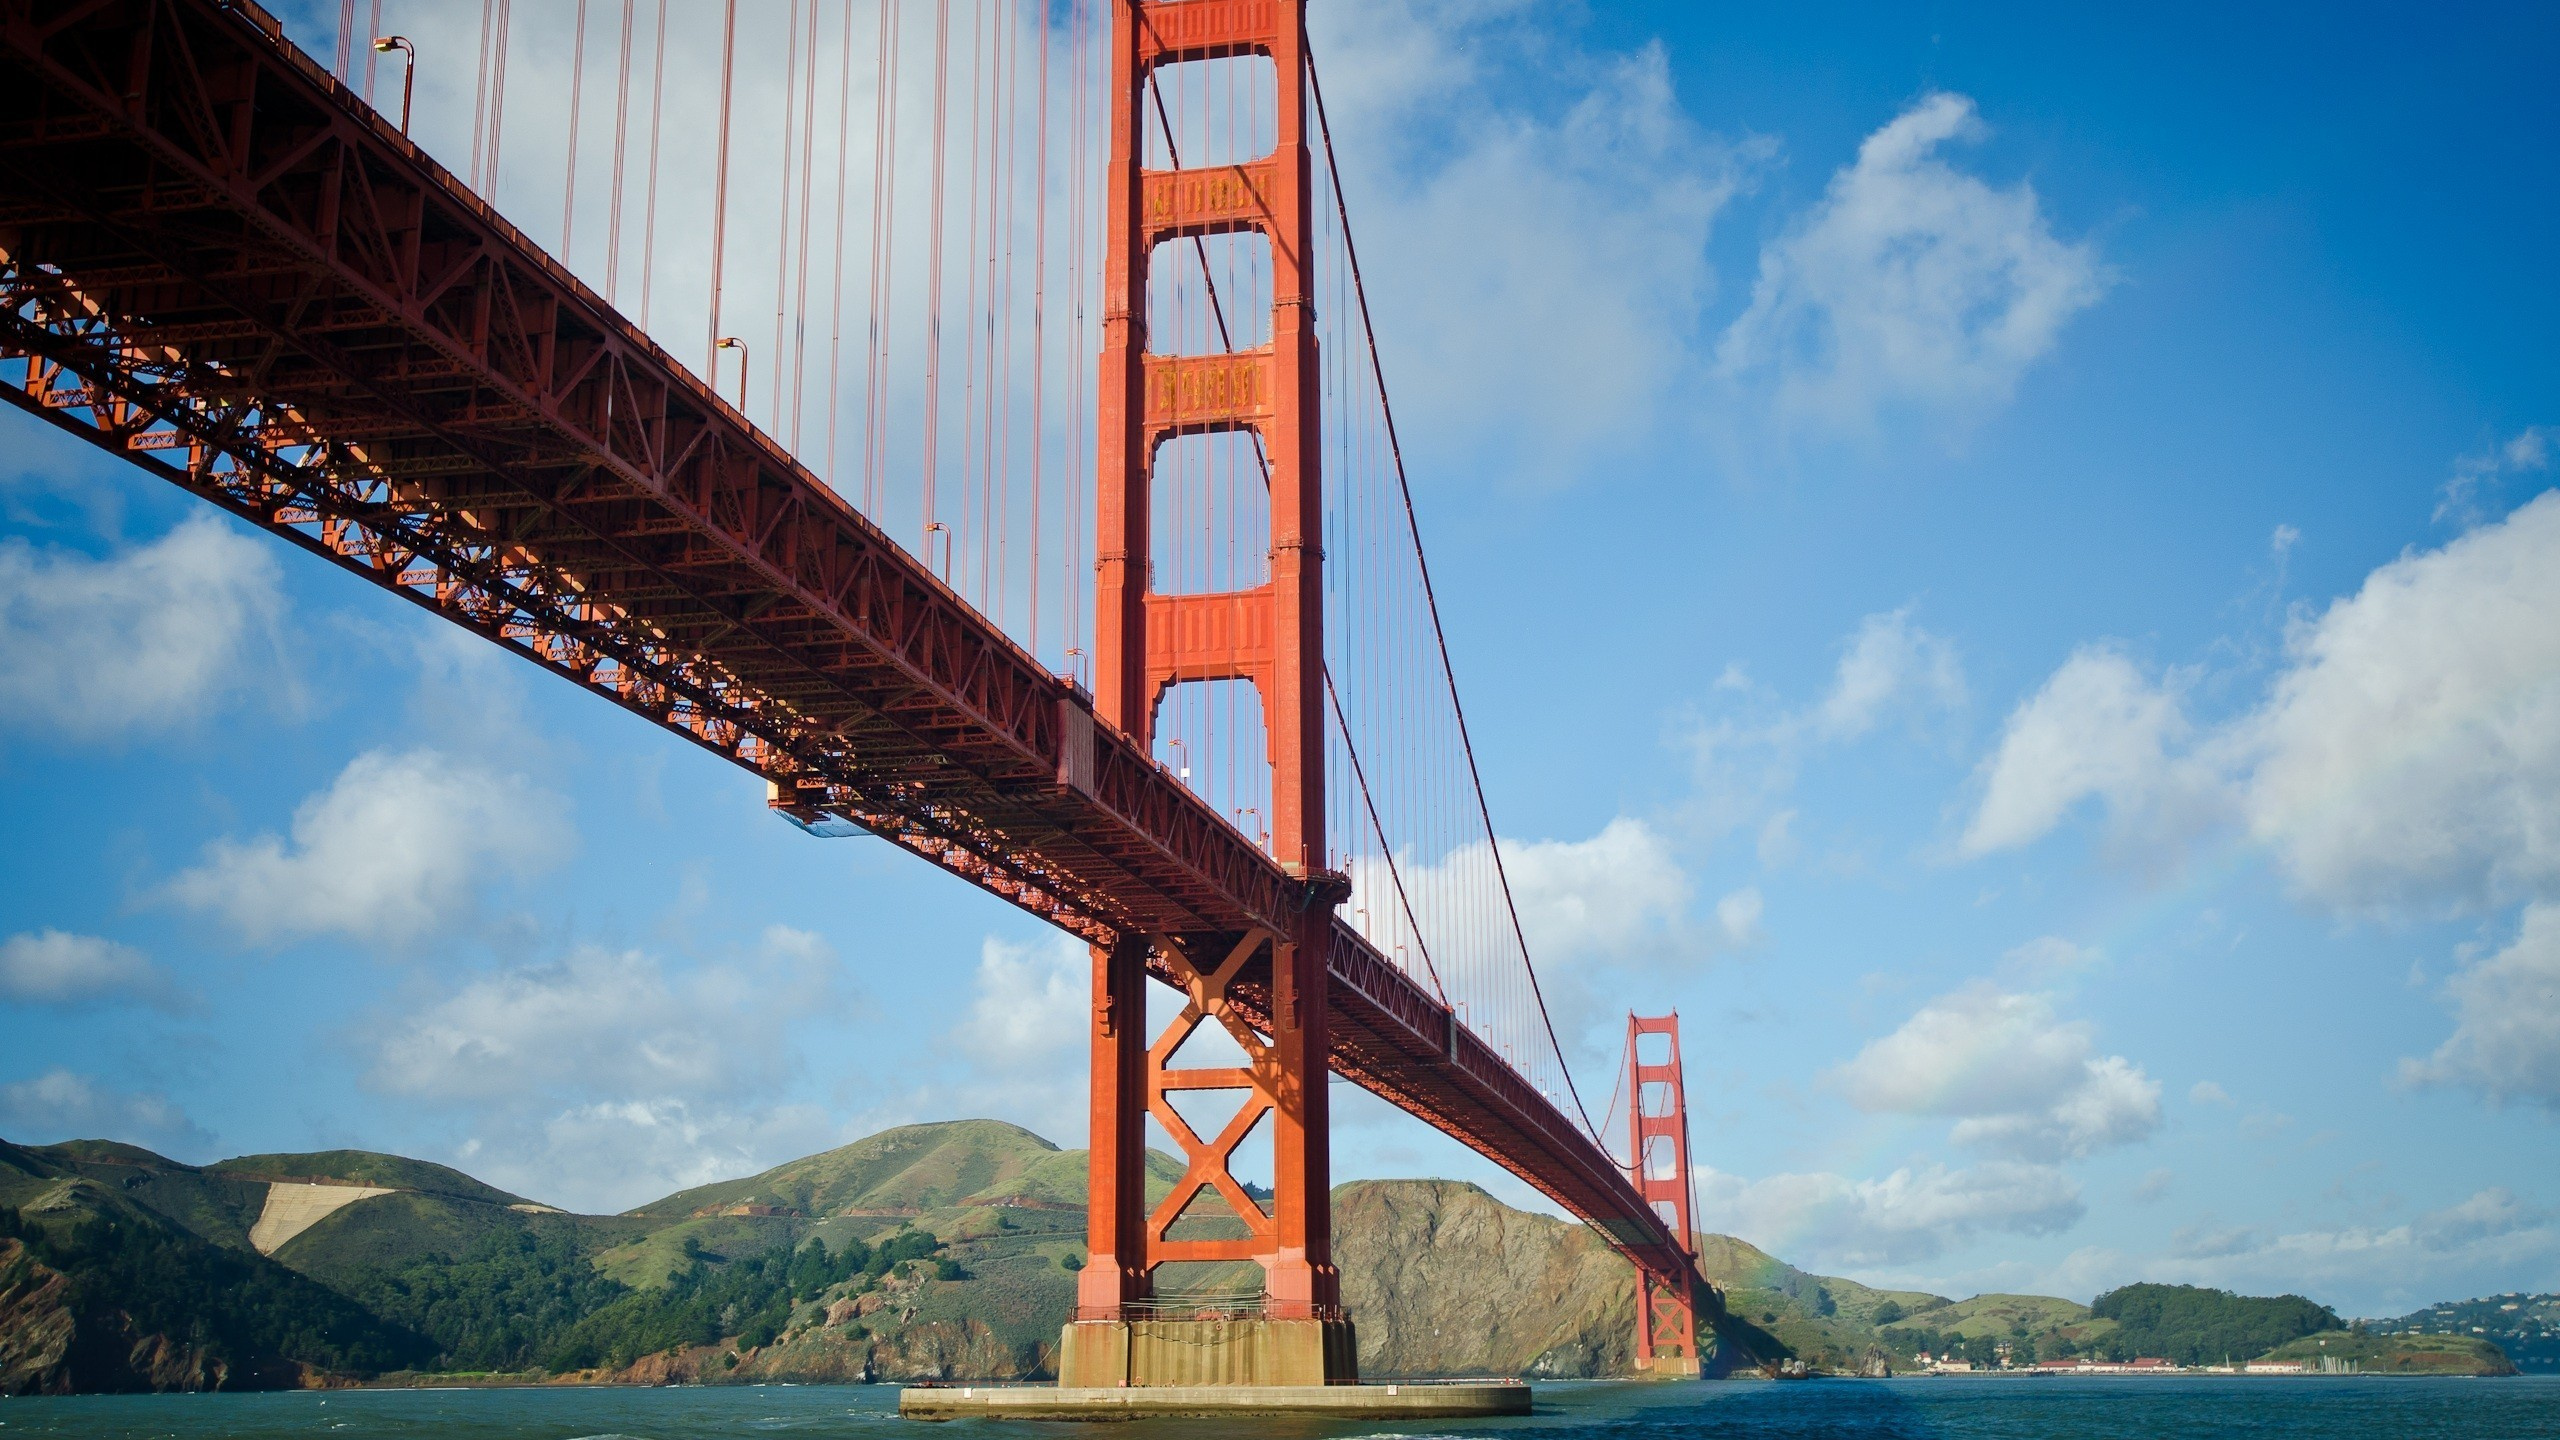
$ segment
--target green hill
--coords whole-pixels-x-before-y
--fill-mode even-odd
[[[502,1206],[532,1203],[446,1166],[390,1155],[351,1149],[311,1153],[256,1155],[215,1162],[204,1171],[253,1181],[315,1183],[340,1182],[444,1196]]]
[[[637,1217],[676,1219],[737,1206],[771,1207],[797,1217],[900,1216],[1022,1193],[1026,1187],[1051,1192],[1058,1203],[1082,1205],[1082,1163],[1058,1166],[1066,1152],[1030,1131],[997,1120],[973,1120],[901,1127],[749,1177],[685,1190],[626,1212]],[[1072,1173],[1072,1193],[1060,1183]]]
[[[902,1127],[737,1180],[693,1188],[615,1216],[568,1216],[443,1166],[360,1150],[244,1157],[199,1168],[108,1141],[0,1150],[0,1392],[278,1386],[401,1369],[629,1383],[1033,1378],[1050,1373],[1084,1258],[1086,1156],[999,1121]],[[1726,1299],[1713,1325],[1719,1370],[1794,1359],[1826,1371],[1875,1374],[1909,1368],[1916,1350],[1994,1357],[2328,1355],[2367,1370],[2504,1373],[2505,1358],[2477,1335],[2363,1334],[2299,1297],[2260,1300],[2180,1287],[2128,1286],[2088,1308],[2050,1297],[1993,1294],[1961,1300],[1807,1273],[1730,1236],[1698,1236],[1701,1269]],[[1625,1374],[1631,1361],[1632,1274],[1588,1228],[1507,1207],[1472,1184],[1423,1180],[1350,1182],[1334,1192],[1336,1255],[1369,1376]],[[275,1192],[314,1219],[265,1258],[248,1243],[275,1184],[316,1181],[389,1189],[318,1214],[309,1192]],[[2508,1300],[2430,1311],[2432,1327],[2492,1323],[2547,1328],[2546,1307]],[[1243,1262],[1159,1274],[1166,1289],[1250,1288],[1258,1272]],[[1160,1200],[1180,1173],[1170,1156],[1149,1155],[1150,1198]]]

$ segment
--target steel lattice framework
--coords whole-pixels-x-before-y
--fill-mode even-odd
[[[287,42],[279,22],[245,0],[0,0],[0,398],[693,741],[767,781],[773,806],[807,825],[872,832],[1101,947],[1131,952],[1149,936],[1299,932],[1304,916],[1339,903],[1340,878],[1289,873],[1095,713],[1091,697],[1038,662],[444,169]],[[1329,1067],[1485,1154],[1605,1232],[1648,1276],[1685,1285],[1695,1275],[1684,1249],[1598,1144],[1416,982],[1338,919],[1323,933]],[[1270,1034],[1273,985],[1267,955],[1224,980],[1223,1005]],[[1186,980],[1158,951],[1158,978]]]

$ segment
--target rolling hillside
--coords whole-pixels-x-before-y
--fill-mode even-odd
[[[292,1386],[388,1375],[501,1373],[517,1379],[636,1383],[1031,1378],[1050,1373],[1084,1256],[1084,1155],[1002,1122],[975,1120],[899,1128],[745,1178],[683,1191],[617,1216],[571,1216],[440,1165],[360,1151],[250,1156],[198,1168],[106,1141],[23,1148],[0,1141],[0,1393]],[[1632,1343],[1632,1275],[1587,1228],[1510,1208],[1468,1183],[1357,1181],[1335,1191],[1336,1250],[1366,1376],[1627,1374]],[[2129,1342],[2117,1322],[2055,1297],[1987,1295],[1960,1300],[1806,1273],[1731,1237],[1700,1236],[1701,1269],[1726,1293],[1715,1366],[1728,1371],[1791,1358],[1842,1374],[1907,1369],[1915,1349],[2024,1354],[2101,1353]],[[2384,1369],[2498,1373],[2505,1358],[2477,1336],[2369,1336],[2335,1330],[2293,1341]],[[2291,1336],[2327,1312],[2298,1303],[2180,1292],[2142,1310],[2145,1332],[2175,1339],[2177,1313],[2283,1313]],[[1166,1279],[1184,1288],[1250,1287],[1257,1272],[1242,1264]],[[1162,1197],[1180,1169],[1163,1155],[1150,1157],[1153,1194]]]

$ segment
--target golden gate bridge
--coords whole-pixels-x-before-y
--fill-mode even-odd
[[[343,0],[333,68],[248,0],[0,0],[0,397],[755,773],[776,811],[815,833],[878,835],[1088,942],[1093,955],[1089,1258],[1062,1348],[1063,1383],[1335,1383],[1357,1377],[1330,1248],[1327,1077],[1342,1075],[1490,1158],[1599,1230],[1636,1267],[1638,1365],[1694,1372],[1716,1296],[1695,1271],[1676,1022],[1630,1021],[1623,1158],[1578,1095],[1532,968],[1443,638],[1301,0],[802,0],[689,8],[577,0],[555,246],[494,206],[507,142],[512,0],[482,0],[466,175],[411,138],[419,46]],[[1164,1267],[1254,1263],[1261,1286],[1217,1310],[1278,1338],[1199,1372],[1175,1332],[1205,1314]],[[720,55],[712,133],[668,133],[670,44]],[[1181,1180],[1151,1204],[1145,1166],[1150,1120],[1180,1153]],[[705,327],[671,351],[651,317],[696,303]],[[1267,1199],[1233,1173],[1251,1138],[1271,1146]],[[1206,1029],[1237,1063],[1196,1064],[1181,1053]],[[1169,1024],[1148,1022],[1150,978],[1184,1002]],[[660,245],[708,248],[707,273],[660,259]],[[780,57],[781,101],[740,78]],[[1236,1107],[1195,1127],[1203,1095]]]

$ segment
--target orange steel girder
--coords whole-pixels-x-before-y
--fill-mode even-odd
[[[1633,1148],[1632,1180],[1640,1197],[1678,1238],[1685,1257],[1694,1241],[1689,1141],[1677,1012],[1665,1017],[1629,1017],[1627,1048],[1630,1135]],[[1698,1360],[1696,1279],[1693,1262],[1683,1273],[1665,1274],[1639,1268],[1636,1287],[1636,1362],[1638,1369],[1652,1369],[1659,1359]],[[1668,1061],[1652,1065],[1643,1062],[1638,1041],[1649,1034],[1667,1037]],[[1669,1174],[1656,1174],[1654,1162],[1661,1150],[1668,1150]],[[1660,1086],[1660,1104],[1647,1106],[1647,1089]]]
[[[1326,870],[1319,396],[1314,323],[1303,0],[1120,0],[1113,5],[1112,114],[1098,448],[1095,715],[1145,747],[1166,690],[1179,683],[1242,679],[1261,699],[1272,774],[1271,854],[1307,891],[1294,925],[1277,930],[1156,935],[1154,967],[1191,991],[1185,1018],[1145,1053],[1138,969],[1121,947],[1096,946],[1091,1125],[1093,1194],[1116,1197],[1091,1211],[1090,1262],[1080,1281],[1080,1312],[1113,1319],[1150,1295],[1155,1264],[1182,1259],[1257,1259],[1266,1271],[1266,1314],[1290,1317],[1338,1314],[1338,1280],[1330,1258],[1327,980],[1335,909],[1348,886]],[[1242,431],[1255,434],[1269,474],[1269,582],[1225,594],[1151,594],[1151,473],[1161,445],[1177,436]],[[1148,353],[1147,274],[1158,245],[1176,238],[1242,231],[1263,234],[1273,257],[1270,343],[1229,353],[1178,357]],[[1238,165],[1147,171],[1139,125],[1153,73],[1169,64],[1243,56],[1267,58],[1276,73],[1276,143],[1270,155]],[[1244,1110],[1215,1140],[1201,1141],[1165,1100],[1167,1090],[1199,1083],[1164,1062],[1204,1018],[1215,1018],[1254,1056]],[[1153,1216],[1140,1217],[1145,1155],[1140,1115],[1151,1110],[1186,1154],[1186,1179]],[[1267,1114],[1276,1164],[1273,1208],[1267,1216],[1227,1173],[1232,1148]],[[1203,1187],[1214,1188],[1253,1232],[1246,1240],[1176,1241],[1167,1228]],[[1267,1045],[1226,995],[1250,959],[1258,976]],[[1204,970],[1189,955],[1224,956]]]

